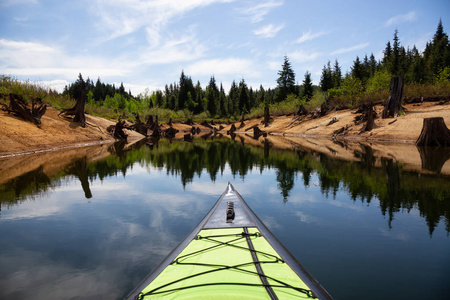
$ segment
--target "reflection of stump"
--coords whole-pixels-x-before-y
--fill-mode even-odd
[[[267,136],[267,133],[263,131],[262,131],[256,126],[254,127],[253,128],[253,137],[254,139],[258,139],[261,135],[265,137]]]
[[[234,124],[233,123],[229,131],[227,131],[227,134],[233,134],[236,130],[236,128]]]
[[[398,117],[399,113],[402,109],[401,103],[403,94],[403,88],[404,84],[403,79],[400,75],[399,77],[394,77],[391,79],[390,92],[390,96],[386,104],[382,113],[382,117],[383,119],[389,117],[389,116],[394,117]]]
[[[424,118],[423,123],[423,127],[420,135],[416,143],[417,146],[450,146],[450,131],[447,127],[442,117],[436,117],[434,118]]]
[[[443,166],[450,157],[450,147],[440,147],[422,146],[418,146],[418,151],[419,151],[422,163],[422,169],[428,170],[433,172],[440,173]]]

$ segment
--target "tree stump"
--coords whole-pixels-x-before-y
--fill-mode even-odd
[[[132,128],[133,129],[139,133],[145,136],[147,136],[147,125],[140,120],[140,117],[138,113],[135,114],[135,117],[136,121]]]
[[[117,140],[127,140],[127,136],[128,136],[123,130],[125,127],[125,121],[123,121],[119,120],[116,124],[117,125],[111,125],[107,127],[107,131]]]
[[[158,124],[159,123],[154,123],[151,135],[149,136],[154,137],[160,137],[161,135],[161,130]]]
[[[153,121],[153,117],[154,116],[150,115],[146,117],[147,121],[147,123],[146,121],[147,126],[151,127],[152,126],[154,122]]]
[[[269,108],[268,106],[265,106],[264,111],[264,127],[267,127],[269,123],[270,119]]]
[[[297,115],[299,116],[303,115],[307,115],[308,113],[306,109],[305,109],[303,105],[300,105],[298,112],[297,110]]]
[[[450,131],[447,127],[442,117],[436,117],[434,118],[424,118],[423,123],[423,127],[420,135],[416,143],[417,146],[450,146]]]
[[[386,104],[382,113],[382,117],[383,119],[389,117],[389,116],[394,117],[398,117],[400,111],[402,111],[402,106],[401,104],[402,100],[404,83],[403,81],[403,77],[399,76],[398,77],[394,77],[391,79],[390,90],[390,96]]]
[[[370,131],[375,127],[374,118],[375,113],[373,109],[373,104],[371,103],[367,112],[367,122],[365,126],[363,127],[362,131]]]
[[[82,128],[83,126],[83,129],[86,125],[86,120],[84,111],[85,107],[85,103],[87,91],[87,86],[85,82],[81,77],[81,75],[80,74],[81,86],[81,93],[74,107],[67,109],[63,109],[60,113],[60,114],[64,114],[66,116],[74,116],[73,119],[74,122],[79,122]]]

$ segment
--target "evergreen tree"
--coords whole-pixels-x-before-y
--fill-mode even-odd
[[[295,74],[292,68],[288,58],[287,56],[284,56],[284,62],[282,66],[282,70],[278,71],[279,78],[277,79],[278,89],[277,101],[281,101],[285,99],[287,95],[291,93],[295,93]]]
[[[359,57],[357,56],[352,67],[351,68],[351,75],[355,78],[359,79],[362,82],[364,82],[365,78],[364,66],[363,65],[360,61]]]
[[[239,89],[237,86],[235,81],[233,80],[232,84],[231,85],[230,90],[228,94],[228,113],[234,115],[236,111],[236,109],[238,105],[239,93]]]
[[[195,100],[196,104],[197,104],[195,109],[194,112],[196,114],[200,113],[204,111],[204,107],[203,102],[204,94],[203,90],[199,81],[198,81],[195,87]]]
[[[384,55],[382,60],[383,66],[390,70],[390,65],[392,53],[392,48],[389,40],[388,42],[384,51],[383,50]]]
[[[262,85],[260,85],[259,91],[257,93],[255,106],[258,106],[262,104],[266,105],[265,91]]]
[[[342,82],[342,76],[341,67],[340,67],[337,59],[336,58],[333,70],[333,87],[336,88],[340,87],[340,86]]]
[[[100,77],[98,77],[93,93],[94,100],[98,103],[99,103],[104,100],[105,96],[104,95],[103,88],[102,84],[100,80]]]
[[[253,107],[255,107],[255,97],[254,92],[252,87],[250,87],[248,94],[249,99],[248,100],[248,110],[251,111],[249,110]]]
[[[163,92],[159,90],[158,89],[155,93],[156,103],[155,101],[156,106],[161,107],[163,107],[164,102],[163,97]]]
[[[221,82],[220,86],[219,95],[219,113],[221,117],[223,117],[227,115],[227,109],[226,96]]]
[[[169,109],[173,109],[173,107],[171,107],[170,100],[170,92],[169,87],[166,83],[165,87],[164,98],[164,107]]]
[[[120,85],[118,93],[122,96],[126,97],[127,94],[126,93],[125,89],[123,85],[123,82],[121,82],[121,85]]]
[[[401,71],[400,66],[401,65],[400,58],[400,53],[401,49],[400,48],[400,44],[398,36],[398,30],[396,29],[394,33],[393,45],[392,52],[391,57],[392,55],[391,61],[392,63],[390,71],[394,76],[399,76]]]
[[[308,101],[312,98],[313,94],[313,87],[312,82],[311,75],[312,74],[307,71],[306,70],[305,76],[303,82],[303,94],[302,96]]]
[[[242,80],[239,84],[239,96],[238,109],[241,114],[248,112],[249,108],[249,104],[248,89],[244,79],[242,79]]]
[[[178,109],[183,109],[185,108],[185,104],[188,100],[188,94],[187,79],[184,73],[184,70],[182,70],[180,77],[179,84],[178,103]]]
[[[208,85],[207,90],[206,97],[207,95],[207,110],[210,112],[211,116],[215,116],[217,113],[217,105],[216,101],[218,98],[218,90],[214,76],[212,76]]]
[[[437,77],[442,70],[446,67],[450,67],[450,48],[448,35],[444,31],[442,23],[442,19],[440,19],[438,25],[437,29],[430,46],[430,51],[429,64],[433,79]]]
[[[326,92],[329,89],[333,87],[333,79],[332,72],[331,68],[330,61],[328,61],[327,65],[323,67],[322,74],[320,81],[320,84],[321,90]]]
[[[378,64],[373,53],[372,52],[369,59],[369,63],[370,77],[372,77],[375,73],[377,69],[378,65]]]

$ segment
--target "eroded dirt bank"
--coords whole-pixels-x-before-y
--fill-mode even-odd
[[[110,125],[116,124],[114,122],[103,118],[87,115],[86,118],[88,125],[84,128],[73,122],[57,115],[60,112],[50,107],[41,119],[42,124],[40,128],[33,124],[22,120],[14,116],[3,111],[0,111],[0,157],[5,155],[12,154],[28,153],[32,152],[71,146],[89,144],[114,142],[114,139],[107,133],[106,128]],[[131,140],[132,139],[144,138],[140,133],[127,131]]]
[[[427,103],[405,105],[406,113],[397,118],[375,119],[375,127],[372,131],[361,133],[362,124],[354,125],[355,110],[345,110],[332,112],[323,117],[315,119],[304,118],[294,122],[294,115],[274,117],[268,128],[261,125],[262,118],[245,120],[242,128],[240,122],[233,123],[238,129],[236,138],[244,143],[281,149],[308,149],[344,160],[359,160],[358,153],[363,153],[368,146],[377,158],[392,158],[406,165],[409,169],[424,172],[436,172],[439,168],[442,173],[450,174],[450,162],[430,160],[430,156],[444,159],[447,155],[441,151],[425,153],[413,144],[421,133],[424,118],[435,117],[443,117],[446,124],[450,127],[450,104],[439,105],[435,103]],[[109,154],[106,147],[115,140],[106,131],[107,126],[114,124],[114,122],[103,118],[86,115],[89,126],[85,128],[59,116],[56,110],[49,108],[42,120],[41,128],[0,111],[0,157],[44,151],[50,149],[61,149],[48,155],[44,154],[37,160],[35,155],[16,161],[0,160],[0,170],[9,173],[22,173],[41,165],[43,161],[54,161],[45,165],[57,164],[58,157],[62,155],[61,159],[66,161],[72,157],[87,156],[92,159]],[[232,138],[227,133],[232,124],[217,124],[212,127],[217,135]],[[175,138],[182,139],[193,127],[174,122],[173,127],[179,130]],[[268,134],[266,138],[260,137],[255,139],[251,127],[256,125]],[[193,125],[203,131],[197,136],[214,134],[211,128],[200,125]],[[345,126],[348,128],[345,133],[332,138],[334,131]],[[143,138],[138,132],[127,131],[131,140]],[[96,145],[105,143],[105,147],[79,147],[85,145]],[[382,107],[376,106],[376,111],[381,115]],[[328,125],[334,117],[338,122]],[[161,128],[169,128],[164,123]]]

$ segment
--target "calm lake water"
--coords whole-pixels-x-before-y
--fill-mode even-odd
[[[225,139],[206,140],[198,139],[191,142],[161,140],[152,146],[140,142],[125,150],[121,144],[105,146],[110,153],[92,162],[87,156],[70,160],[55,171],[50,162],[9,179],[0,186],[0,299],[121,299],[137,285],[190,231],[205,215],[225,189],[228,181],[232,183],[254,211],[274,234],[327,290],[336,299],[450,299],[450,177],[434,172],[405,171],[400,163],[386,158],[376,163],[369,149],[357,155],[358,161],[349,162],[334,159],[322,154],[304,150],[288,151],[267,147],[256,147]],[[9,161],[4,158],[0,163],[0,171]]]

